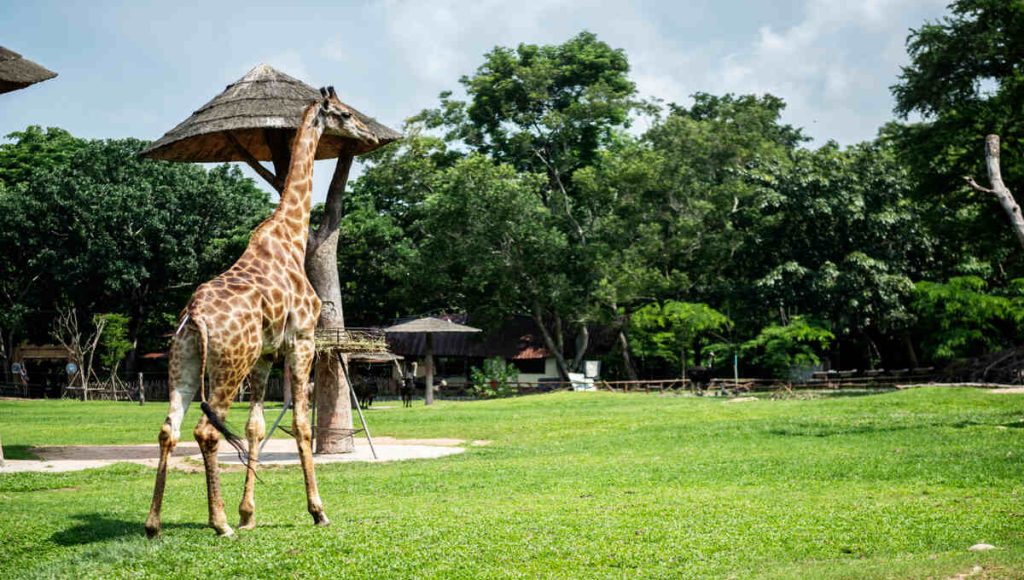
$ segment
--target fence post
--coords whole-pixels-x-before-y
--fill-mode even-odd
[[[140,371],[138,374],[138,383],[139,405],[142,406],[145,404],[145,389],[143,379],[143,375]]]

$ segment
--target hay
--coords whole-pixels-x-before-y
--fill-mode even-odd
[[[340,353],[349,354],[353,353],[384,354],[390,351],[383,331],[379,329],[361,328],[330,328],[328,329],[318,329],[315,334],[316,350],[320,353]]]

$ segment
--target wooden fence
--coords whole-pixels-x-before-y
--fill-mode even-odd
[[[808,389],[812,390],[854,388],[862,389],[881,388],[894,388],[903,384],[932,382],[940,377],[930,368],[887,371],[845,371],[813,374],[810,379],[802,382],[786,382],[773,379],[753,378],[713,378],[704,388],[713,393],[734,393]],[[679,393],[693,390],[692,380],[675,378],[626,381],[595,381],[594,386],[599,390],[616,392]],[[57,386],[25,385],[18,383],[0,383],[0,396],[39,398],[68,396],[81,399],[81,394],[76,389]],[[166,401],[168,397],[168,381],[165,373],[142,375],[142,391],[146,401]],[[103,389],[90,387],[89,399],[138,400],[139,380],[137,375],[134,380],[124,379],[120,388],[105,394]],[[545,381],[541,382],[513,382],[514,395],[529,395],[573,388],[573,383],[564,381]],[[451,385],[436,391],[438,398],[453,400],[471,399],[476,397],[468,385]],[[271,377],[268,382],[265,401],[283,401],[283,378]],[[378,400],[398,399],[397,386],[393,388],[378,388],[375,395]],[[248,400],[248,388],[244,385],[238,400]]]

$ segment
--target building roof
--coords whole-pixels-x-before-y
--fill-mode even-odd
[[[468,326],[454,322],[451,318],[423,317],[398,323],[383,330],[387,333],[473,333],[481,332],[481,329]]]
[[[311,103],[321,98],[320,92],[312,86],[261,63],[196,111],[184,121],[172,129],[142,152],[143,156],[164,160],[194,162],[214,162],[247,161],[231,138],[236,140],[259,161],[273,161],[271,146],[267,138],[267,132],[291,132],[300,126],[303,109]],[[346,104],[355,116],[367,126],[377,139],[375,143],[365,141],[355,142],[349,138],[327,133],[322,136],[316,154],[317,160],[337,157],[343,149],[352,149],[356,155],[365,153],[401,138],[401,133],[389,128]]]
[[[0,46],[0,94],[24,88],[33,84],[56,77],[56,73],[30,60],[23,58],[20,54]]]
[[[452,356],[482,358],[499,357],[510,359],[543,359],[551,355],[544,346],[542,338],[532,319],[526,316],[519,316],[506,319],[494,331],[475,333],[458,332],[433,334],[433,351],[435,356]],[[407,356],[422,356],[425,352],[425,333],[387,333],[387,339],[392,352]],[[466,322],[467,316],[446,316],[458,324]]]

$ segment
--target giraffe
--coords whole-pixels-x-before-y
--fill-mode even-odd
[[[280,355],[285,359],[285,377],[289,377],[293,404],[293,428],[304,476],[308,510],[317,526],[330,525],[318,492],[312,458],[307,385],[315,350],[314,332],[322,304],[305,275],[304,262],[309,230],[313,164],[320,137],[325,130],[361,141],[377,141],[368,128],[338,99],[332,87],[321,91],[322,98],[307,106],[291,146],[291,162],[276,211],[255,229],[244,253],[227,271],[198,287],[182,314],[171,344],[169,376],[170,392],[169,412],[159,434],[160,451],[153,500],[145,528],[149,538],[161,533],[160,513],[165,488],[168,459],[180,437],[180,427],[186,410],[198,390],[203,400],[203,415],[193,432],[204,458],[208,495],[209,523],[221,537],[234,534],[225,516],[220,489],[217,450],[221,431],[239,449],[239,438],[226,429],[223,422],[242,381],[248,378],[252,388],[251,407],[245,430],[248,452],[248,466],[239,513],[239,529],[255,527],[254,480],[260,442],[265,435],[262,397],[273,362]],[[206,378],[211,394],[206,402]]]

